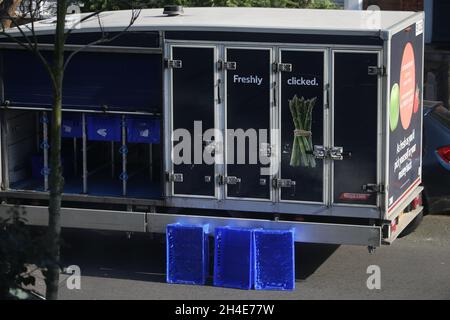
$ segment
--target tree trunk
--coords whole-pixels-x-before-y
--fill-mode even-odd
[[[67,6],[66,0],[58,0],[57,5],[57,21],[54,50],[54,61],[52,66],[53,76],[53,93],[54,95],[51,128],[50,171],[49,186],[50,190],[49,211],[49,220],[48,235],[49,243],[50,263],[47,268],[46,283],[47,288],[46,293],[46,298],[50,300],[56,300],[58,297],[59,275],[60,271],[60,248],[61,218],[60,214],[61,200],[64,182],[62,175],[61,154],[61,141],[62,91],[64,67],[64,52],[65,22]]]
[[[23,0],[2,0],[4,1],[0,1],[0,22],[4,29],[6,29],[10,28],[12,23],[12,19],[16,16],[16,11],[22,1]]]

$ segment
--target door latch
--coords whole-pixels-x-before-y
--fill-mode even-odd
[[[207,141],[203,141],[203,143],[204,151],[208,153],[212,156],[214,157],[216,154],[220,154],[221,152],[221,144],[218,142],[213,140],[209,140]]]
[[[385,186],[381,184],[367,184],[362,186],[362,191],[366,193],[375,194],[373,193],[378,193],[382,194],[385,193]]]
[[[181,69],[182,67],[182,60],[166,60],[166,67],[168,68],[177,69]]]
[[[236,70],[237,68],[237,64],[236,62],[232,62],[220,60],[218,62],[218,69],[221,70]]]
[[[184,177],[183,174],[178,173],[174,173],[172,174],[168,174],[168,178],[169,182],[180,183],[182,183],[184,181]]]
[[[329,149],[329,157],[331,160],[338,161],[342,161],[344,158],[343,154],[344,152],[343,147],[331,147],[333,148]]]
[[[323,146],[319,146],[315,145],[314,148],[313,154],[316,159],[322,159],[322,160],[327,158],[328,154],[328,153],[327,149]]]
[[[376,66],[369,66],[368,69],[368,75],[375,76],[386,76],[386,68],[384,66],[380,67]]]
[[[274,63],[273,67],[273,71],[276,72],[292,72],[293,70],[293,65],[288,63]]]
[[[272,155],[272,146],[268,143],[261,143],[259,153],[260,151],[260,156],[263,157],[270,158]]]
[[[240,178],[233,176],[220,176],[219,179],[220,184],[225,185],[236,185],[241,183],[241,178]]]
[[[294,181],[290,179],[274,179],[273,182],[273,187],[277,189],[286,188],[291,188],[296,186],[296,181]]]
[[[342,147],[337,147],[327,148],[323,146],[314,146],[314,151],[312,152],[315,158],[324,160],[325,159],[329,159],[335,161],[340,161],[344,160],[345,157],[350,158],[351,158],[352,154],[351,152],[344,152],[344,148]]]

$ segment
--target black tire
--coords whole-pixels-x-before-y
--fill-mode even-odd
[[[424,216],[424,211],[422,210],[420,214],[416,216],[416,217],[400,234],[398,238],[402,238],[405,237],[409,235],[415,231],[422,221]]]

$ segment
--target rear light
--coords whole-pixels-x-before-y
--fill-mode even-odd
[[[395,220],[391,222],[391,232],[396,232],[397,230],[398,222],[398,218],[395,219]]]
[[[439,155],[445,162],[450,163],[450,146],[446,146],[438,149],[437,151]]]
[[[418,208],[420,205],[421,207],[423,203],[422,202],[422,196],[420,195],[418,196],[413,200],[411,204],[412,206],[412,210],[414,210]]]

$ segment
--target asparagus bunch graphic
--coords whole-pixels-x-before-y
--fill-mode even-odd
[[[312,113],[317,100],[316,98],[306,100],[304,97],[299,98],[296,94],[289,102],[289,106],[292,116],[295,128],[294,135],[294,139],[290,164],[293,167],[299,167],[316,168],[316,161],[313,154],[312,131],[311,133],[312,121]]]

